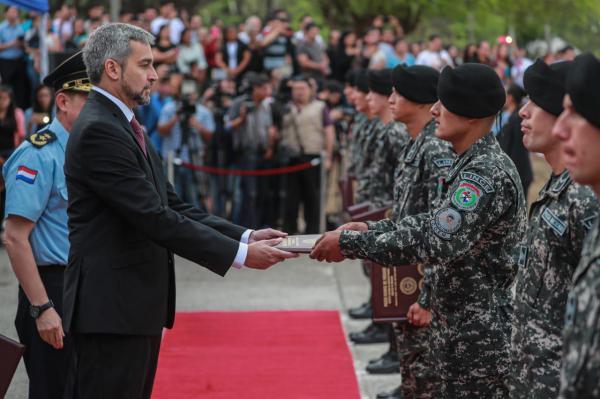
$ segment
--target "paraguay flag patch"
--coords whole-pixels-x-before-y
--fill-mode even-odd
[[[17,171],[16,178],[17,180],[21,180],[29,184],[33,184],[38,174],[38,171],[30,169],[25,166],[19,166]]]

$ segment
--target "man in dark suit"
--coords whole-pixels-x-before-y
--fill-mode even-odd
[[[84,60],[93,88],[88,101],[75,124],[66,151],[65,171],[69,196],[68,212],[71,249],[65,276],[63,329],[72,333],[75,348],[68,398],[150,398],[158,358],[162,329],[173,327],[175,308],[174,253],[199,264],[224,277],[231,266],[263,269],[295,255],[274,248],[285,234],[271,229],[251,231],[199,210],[181,201],[163,175],[161,161],[133,115],[132,108],[149,102],[150,89],[157,78],[153,65],[151,46],[154,37],[144,30],[125,24],[108,24],[97,29],[90,37],[83,51]]]

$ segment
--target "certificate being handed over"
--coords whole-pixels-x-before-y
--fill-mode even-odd
[[[282,242],[275,247],[284,251],[292,252],[297,253],[310,253],[314,245],[321,236],[320,234],[314,234],[310,235],[294,235],[283,238]]]

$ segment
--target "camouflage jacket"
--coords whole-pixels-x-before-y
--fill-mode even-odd
[[[360,203],[370,201],[371,197],[369,192],[370,166],[373,161],[375,149],[380,132],[385,126],[379,118],[374,118],[364,125],[364,126],[361,130],[360,138],[356,143],[358,147],[359,159],[355,168],[357,184],[356,188],[355,203]]]
[[[596,398],[600,397],[600,249],[600,221],[597,220],[585,240],[580,261],[573,275],[573,287],[568,297],[565,319],[562,366],[560,378],[560,388],[559,399],[567,399]]]
[[[344,256],[370,259],[381,264],[398,265],[425,263],[431,266],[431,309],[433,316],[431,327],[431,354],[442,379],[448,379],[505,376],[509,368],[510,320],[510,289],[516,273],[515,250],[522,239],[526,226],[526,207],[520,179],[514,164],[500,148],[491,132],[480,139],[455,160],[445,183],[448,188],[440,205],[428,212],[406,217],[397,223],[394,230],[388,233],[345,231],[341,232],[340,247]]]
[[[519,268],[516,280],[512,344],[512,365],[511,398],[539,398],[554,397],[558,394],[560,366],[562,351],[562,328],[567,298],[571,285],[572,277],[579,260],[584,239],[598,213],[599,205],[596,196],[590,188],[573,183],[566,169],[561,175],[552,176],[540,193],[539,199],[532,205],[529,218],[529,225],[525,241],[520,245]]]
[[[356,113],[353,120],[350,130],[350,136],[348,152],[348,166],[347,173],[352,176],[356,175],[356,171],[357,165],[360,160],[359,147],[358,143],[361,139],[361,132],[368,120],[367,116],[362,113]]]
[[[382,232],[389,232],[394,230],[396,226],[404,217],[427,212],[438,205],[444,193],[444,185],[445,179],[455,158],[455,155],[449,143],[439,139],[435,135],[435,124],[433,120],[425,126],[423,130],[415,140],[411,140],[404,152],[402,159],[395,171],[394,197],[392,218],[374,222],[367,222],[369,229]],[[425,268],[425,275],[424,284],[419,297],[418,303],[427,310],[430,306],[429,297],[429,280],[430,268]]]
[[[402,154],[409,143],[410,137],[404,124],[396,122],[391,122],[377,131],[374,143],[374,149],[371,163],[367,166],[368,170],[364,173],[367,176],[365,190],[368,194],[368,200],[377,207],[382,207],[392,202],[394,190],[394,178],[395,172],[400,163],[402,158]]]

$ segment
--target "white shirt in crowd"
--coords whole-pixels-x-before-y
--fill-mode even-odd
[[[436,52],[426,49],[419,53],[416,59],[415,64],[428,66],[440,70],[447,66],[454,66],[452,59],[447,51],[443,50]]]
[[[511,77],[514,83],[518,85],[522,88],[524,88],[523,77],[524,77],[524,73],[527,68],[533,64],[533,62],[531,59],[524,57],[515,59],[513,65],[511,69]]]
[[[181,32],[185,29],[185,25],[179,18],[167,19],[161,16],[159,16],[151,22],[151,32],[155,35],[157,35],[161,27],[169,22],[170,34],[170,42],[176,45],[180,43]]]

